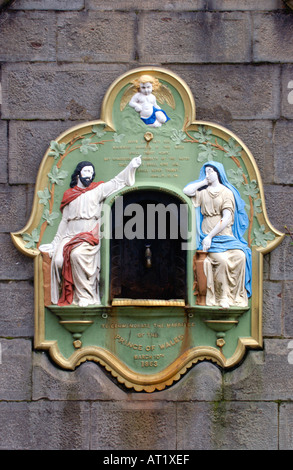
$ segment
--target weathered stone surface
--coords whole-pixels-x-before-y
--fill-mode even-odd
[[[188,402],[186,403],[178,403],[177,408],[178,436],[177,449],[184,450],[203,450],[201,449],[209,450],[213,449],[212,436],[212,424],[213,406],[217,407],[218,403],[212,404],[210,403]]]
[[[274,133],[274,149],[275,171],[275,182],[283,184],[292,184],[293,182],[292,162],[293,158],[292,140],[293,130],[293,121],[278,121],[275,126]]]
[[[265,255],[264,254],[263,261],[263,280],[269,280],[270,278],[270,253],[269,253]]]
[[[293,58],[292,41],[293,26],[292,17],[292,12],[283,10],[281,13],[280,11],[271,13],[255,13],[253,17],[254,23],[254,37],[253,58],[255,61],[278,62],[291,62]]]
[[[293,288],[293,283],[289,281],[290,282],[284,282],[284,285],[282,297],[283,304],[284,318],[284,335],[287,337],[293,337],[293,294],[292,296]],[[293,248],[291,245],[291,249]]]
[[[63,131],[69,130],[72,126],[72,122],[54,121],[50,122],[46,121],[34,121],[30,122],[24,121],[11,121],[9,127],[9,182],[13,184],[35,183],[40,164],[50,144],[51,140],[56,140]]]
[[[266,10],[264,11],[273,10],[283,9],[285,8],[284,4],[282,0],[258,0],[256,4],[254,0],[247,0],[244,2],[240,2],[233,0],[212,0],[208,2],[208,7],[210,8],[222,10],[258,10],[256,11]]]
[[[94,363],[85,363],[80,365],[74,372],[70,372],[58,369],[48,358],[46,354],[36,353],[33,358],[33,399],[46,398],[52,400],[115,400],[123,400],[127,399],[127,395],[131,400],[142,401],[148,401],[150,397],[149,393],[141,393],[137,394],[130,389],[127,394],[108,378],[107,374],[104,369]],[[179,381],[169,388],[160,392],[155,392],[151,394],[151,401],[186,401],[190,400],[209,401],[219,400],[222,395],[222,377],[220,369],[216,366],[208,362],[203,362],[198,364]]]
[[[232,120],[237,119],[245,120],[254,119],[274,119],[279,117],[280,79],[280,72],[277,66],[267,65],[263,65],[256,67],[249,65],[225,65],[221,65],[173,66],[172,70],[178,74],[190,87],[194,97],[196,105],[196,116],[198,120],[206,120],[224,125],[231,124]]]
[[[74,65],[36,64],[32,65],[20,64],[4,65],[2,72],[3,94],[3,104],[2,109],[3,117],[9,119],[30,119],[53,120],[62,119],[66,120],[89,121],[100,117],[100,107],[107,89],[118,76],[125,71],[125,67],[118,65]]]
[[[146,63],[152,63],[155,57],[156,61],[165,63],[180,62],[188,63],[217,62],[246,62],[250,60],[251,46],[250,27],[250,16],[245,13],[221,13],[201,12],[193,13],[189,12],[176,14],[170,12],[168,15],[156,12],[142,15],[139,22],[138,31],[138,48],[140,60]]]
[[[109,2],[106,0],[85,0],[87,8],[95,10],[114,10],[121,9],[125,10],[132,9],[140,10],[173,11],[192,11],[199,10],[218,11],[216,10],[230,11],[241,10],[239,11],[254,10],[272,10],[286,8],[282,0],[258,0],[256,5],[254,0],[247,0],[244,2],[240,2],[233,0],[207,0],[160,0],[145,0],[144,2],[129,0],[113,0]],[[24,2],[26,0],[20,0],[20,2]]]
[[[293,119],[293,67],[290,63],[290,65],[282,65],[282,70],[281,85],[282,89],[281,104],[281,116],[289,119]]]
[[[177,418],[178,420],[178,449],[185,450],[268,450],[278,449],[278,405],[274,403],[219,402],[217,403],[186,403],[178,404]]]
[[[126,393],[117,387],[108,377],[104,370],[98,364],[89,362],[81,364],[76,370],[72,371],[61,370],[49,361],[47,354],[43,353],[35,353],[33,357],[33,400],[38,400],[42,398],[50,400],[67,400],[71,401],[78,400],[124,400],[127,398]]]
[[[262,400],[292,400],[293,396],[293,364],[290,364],[288,360],[290,349],[288,349],[289,339],[266,339],[264,342],[264,351],[251,351],[241,366],[230,372],[224,373],[224,398],[227,400],[249,400],[253,401]]]
[[[0,121],[0,183],[7,183],[8,179],[8,171],[7,173],[8,162],[7,155],[8,157],[7,136],[7,123],[4,121]],[[0,94],[1,92],[1,87],[0,89]]]
[[[159,450],[159,449],[170,450],[176,448],[176,433],[174,428],[176,421],[176,405],[164,402],[157,403],[148,400],[143,403],[134,401],[128,402],[107,402],[93,403],[92,408],[91,435],[92,442],[91,447],[94,450]]]
[[[229,127],[237,136],[241,138],[243,142],[249,149],[255,159],[262,178],[263,183],[274,183],[274,174],[272,170],[274,165],[273,154],[273,125],[271,121],[262,120],[254,121],[255,120],[239,121],[234,120]]]
[[[0,282],[0,303],[1,307],[0,320],[0,327],[1,335],[8,337],[33,336],[34,326],[34,292],[32,283],[26,282],[13,282],[11,281],[7,283]]]
[[[11,239],[10,234],[0,234],[0,256],[1,260],[0,267],[0,280],[24,280],[33,279],[33,263],[32,259],[25,256],[17,250],[13,244]]]
[[[23,186],[16,186],[0,185],[0,206],[5,216],[1,218],[0,223],[0,231],[5,232],[9,232],[19,230],[23,227],[27,221],[27,188]]]
[[[86,0],[86,7],[90,10],[126,10],[145,11],[150,10],[163,11],[167,11],[202,10],[206,10],[206,4],[205,0],[160,0],[162,1],[154,0],[146,0],[143,2],[139,1],[127,0],[113,0],[110,2],[103,0]]]
[[[27,61],[54,61],[56,58],[56,26],[55,15],[51,13],[47,14],[36,12],[12,12],[1,22],[0,35],[0,60],[4,62]]]
[[[282,284],[278,282],[265,281],[263,284],[263,336],[280,336],[282,333]]]
[[[66,119],[87,120],[98,118],[101,101],[107,89],[118,76],[125,71],[121,66],[102,65],[98,67],[94,65],[63,65],[57,66],[52,64],[42,65],[19,65],[3,66],[2,76],[3,80],[3,117],[10,119]],[[174,67],[173,71],[178,73],[189,85],[193,93],[197,107],[197,119],[209,120],[223,124],[230,122],[234,119],[266,119],[277,118],[279,114],[279,69],[273,66],[265,65],[255,68],[251,66],[213,65],[201,65],[196,67],[188,66],[182,68],[178,66]]]
[[[58,20],[58,60],[69,62],[85,62],[89,63],[94,62],[128,62],[134,59],[134,45],[133,41],[135,30],[135,14],[115,12],[110,13],[106,12],[84,12],[80,13],[64,13],[59,15]],[[123,23],[123,35],[120,28]]]
[[[264,188],[265,198],[268,216],[271,223],[274,227],[284,233],[284,226],[286,225],[290,226],[292,219],[292,210],[291,210],[293,202],[293,188],[289,186],[281,186],[265,185]]]
[[[15,400],[31,400],[31,369],[32,365],[31,356],[31,341],[22,339],[13,339],[9,340],[0,338],[0,400],[12,401]],[[0,441],[0,449],[1,447],[1,439]]]
[[[183,401],[197,400],[200,401],[219,401],[222,397],[222,374],[220,369],[214,364],[207,362],[203,362],[195,365],[191,371],[187,373],[183,380],[174,386],[174,391],[177,395],[177,401]]]
[[[186,373],[178,383],[174,383],[171,387],[159,392],[152,393],[152,399],[156,400],[179,401],[187,401],[191,400],[208,401],[220,400],[222,395],[222,375],[220,369],[212,363],[206,362],[200,362],[193,367],[190,371]],[[147,395],[145,394],[139,394],[137,395],[133,395],[133,399],[140,400],[145,400]]]
[[[18,0],[9,7],[14,10],[55,10],[59,11],[66,10],[81,10],[84,8],[84,4],[85,0]]]
[[[281,403],[280,406],[280,412],[279,425],[280,429],[279,448],[281,450],[293,450],[293,403]]]
[[[5,433],[1,433],[0,449],[17,450],[89,450],[89,434],[90,408],[88,403],[80,402],[57,402],[39,401],[37,402],[28,402],[19,403],[15,402],[7,403],[4,402],[0,403],[0,423],[1,429],[5,429]]]
[[[263,261],[263,280],[268,280],[270,277],[270,253],[269,253],[265,255],[264,254]]]
[[[155,400],[178,401],[187,401],[191,400],[210,401],[220,400],[222,395],[222,375],[220,369],[214,364],[207,362],[200,362],[194,366],[191,370],[184,375],[179,382],[173,384],[171,387],[159,392],[152,393],[152,399]],[[148,395],[148,394],[141,393],[131,395],[132,398],[138,400],[146,400]]]
[[[270,263],[270,280],[293,280],[293,252],[291,242],[291,240],[288,235],[282,242],[270,255],[271,260]],[[290,219],[288,226],[292,228],[292,224]]]

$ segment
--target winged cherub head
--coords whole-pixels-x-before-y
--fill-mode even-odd
[[[162,104],[166,103],[175,110],[175,103],[174,98],[168,86],[163,84],[154,76],[146,74],[142,74],[133,80],[122,96],[120,106],[121,112],[125,107],[127,103],[139,114],[142,121],[147,125],[153,127],[159,127],[170,119],[164,110],[160,106],[158,103]]]

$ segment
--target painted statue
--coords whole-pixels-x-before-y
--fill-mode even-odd
[[[69,189],[64,193],[60,208],[62,216],[57,232],[52,243],[40,245],[40,251],[49,253],[52,259],[51,266],[51,302],[63,306],[72,304],[82,306],[100,304],[99,287],[100,257],[100,248],[99,237],[100,229],[99,225],[103,201],[110,195],[126,186],[132,186],[135,181],[135,173],[141,162],[141,158],[136,156],[122,172],[108,182],[94,182],[95,172],[94,165],[90,162],[80,162],[73,173]]]
[[[217,162],[207,162],[201,169],[199,179],[188,184],[183,190],[185,194],[192,198],[193,203],[197,211],[197,230],[198,238],[197,249],[208,253],[204,263],[204,269],[207,279],[206,305],[228,308],[232,306],[239,306],[244,307],[248,305],[248,299],[251,295],[251,251],[243,236],[248,226],[248,217],[244,209],[245,204],[236,188],[229,183],[223,165]]]
[[[142,75],[134,80],[131,85],[126,91],[122,98],[121,109],[124,109],[127,102],[139,114],[142,121],[147,125],[151,127],[160,127],[170,119],[164,110],[158,105],[158,101],[161,103],[167,102],[173,109],[175,106],[175,102],[171,92],[167,86],[161,84],[159,80],[150,75]]]

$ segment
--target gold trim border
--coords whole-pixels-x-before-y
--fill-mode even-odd
[[[185,301],[180,299],[176,300],[170,300],[148,299],[122,299],[117,298],[112,301],[112,306],[145,306],[149,307],[158,306],[168,306],[168,307],[172,306],[177,306],[184,307],[185,305]]]

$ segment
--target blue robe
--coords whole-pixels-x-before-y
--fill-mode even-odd
[[[248,297],[251,297],[252,265],[251,254],[251,250],[243,236],[249,225],[249,220],[245,210],[245,203],[241,197],[239,191],[228,181],[224,167],[220,162],[211,161],[204,164],[200,171],[199,179],[190,183],[187,185],[196,183],[205,179],[205,169],[207,166],[211,166],[217,169],[220,175],[221,183],[233,192],[235,203],[234,222],[232,228],[233,237],[225,235],[217,235],[212,238],[211,246],[208,251],[211,252],[223,252],[234,249],[240,249],[245,253],[246,259],[245,286]],[[202,250],[202,241],[207,235],[201,231],[203,216],[200,207],[196,208],[197,240],[197,250]]]
[[[171,119],[167,116],[167,115],[165,111],[161,109],[154,107],[153,106],[153,111],[152,115],[148,118],[141,118],[144,123],[148,125],[153,124],[156,120],[156,115],[155,113],[159,111],[163,112],[163,113],[166,117],[167,118],[166,122]]]

